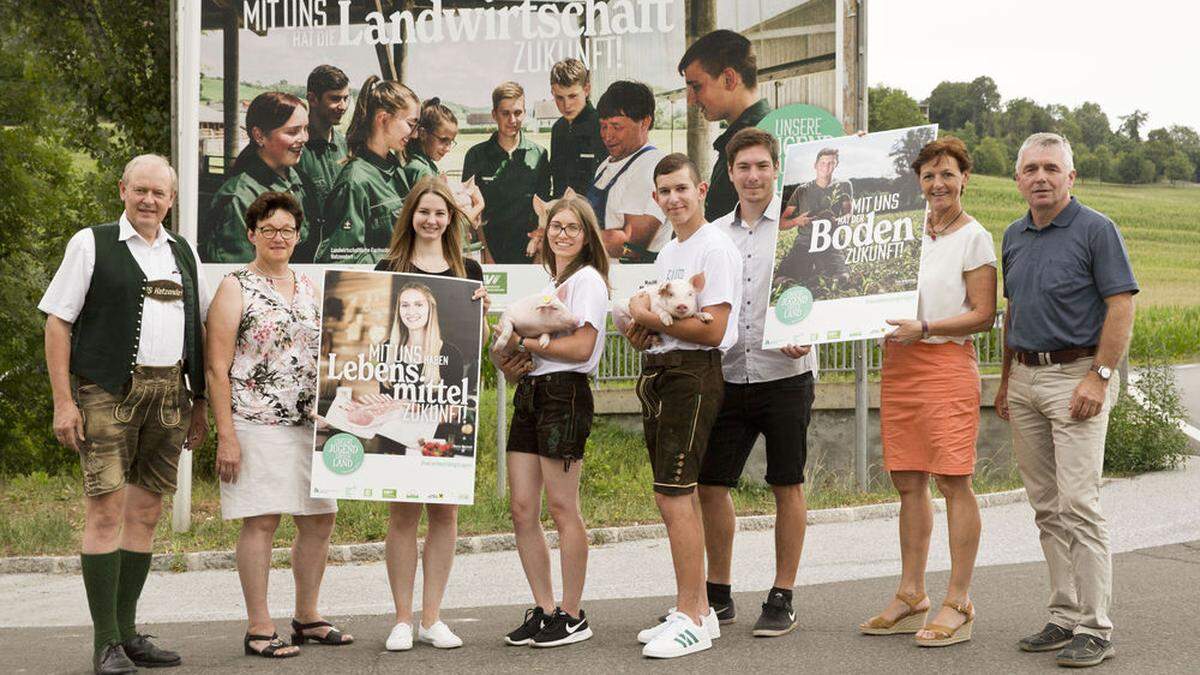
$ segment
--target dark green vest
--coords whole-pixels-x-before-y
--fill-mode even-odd
[[[147,279],[125,243],[119,239],[120,223],[92,226],[96,250],[94,270],[83,308],[73,325],[70,371],[94,382],[107,391],[117,395],[132,375],[139,346],[144,290]],[[185,332],[183,362],[193,395],[202,395],[205,389],[203,347],[199,334],[201,326],[198,296],[198,272],[190,246],[177,235],[167,232],[168,241],[179,270],[184,290]]]

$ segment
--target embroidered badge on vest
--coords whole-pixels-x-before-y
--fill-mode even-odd
[[[145,297],[163,302],[169,302],[182,300],[184,295],[184,288],[180,283],[166,279],[161,280],[147,281],[143,286],[143,292]]]

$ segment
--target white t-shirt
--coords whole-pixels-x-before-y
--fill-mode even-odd
[[[95,237],[90,227],[77,231],[68,242],[63,260],[37,307],[44,313],[52,314],[69,323],[74,323],[82,310],[95,268],[96,254]],[[164,366],[176,364],[183,357],[185,312],[183,299],[166,302],[145,298],[143,302],[138,350],[136,363],[145,366]],[[118,239],[124,243],[148,281],[167,280],[182,284],[182,277],[168,239],[171,235],[160,225],[154,243],[148,243],[136,231],[123,212],[119,222]],[[193,248],[192,253],[197,273],[197,292],[201,321],[205,320],[211,299],[200,263]]]
[[[919,291],[918,320],[932,322],[958,316],[972,309],[968,303],[964,273],[988,265],[995,267],[997,259],[992,237],[982,225],[972,219],[957,230],[933,239],[927,233],[923,237],[918,287]],[[962,344],[967,340],[967,336],[934,336],[923,339],[925,343],[938,344],[952,341]]]
[[[638,156],[631,166],[614,183],[613,178],[638,152],[617,161],[606,159],[599,164],[594,176],[600,188],[612,187],[608,193],[602,227],[606,230],[624,229],[626,215],[649,215],[659,220],[660,226],[648,250],[657,251],[671,238],[671,228],[653,197],[654,188],[653,171],[657,163],[667,154],[658,149],[652,148]]]
[[[655,272],[659,282],[681,279],[687,280],[699,272],[704,272],[704,286],[696,298],[698,308],[722,304],[730,304],[730,312],[722,340],[718,348],[724,353],[737,342],[740,309],[743,304],[741,279],[743,266],[739,251],[729,236],[710,223],[706,223],[684,241],[674,239],[667,243],[655,261]],[[705,350],[711,347],[681,340],[664,333],[661,337],[661,344],[649,349],[649,353],[663,353],[676,350]]]
[[[606,321],[610,304],[608,288],[599,272],[589,265],[583,267],[572,274],[563,284],[569,289],[565,303],[572,314],[579,318],[578,327],[590,324],[597,330],[597,338],[590,358],[584,362],[568,362],[531,354],[534,367],[530,374],[536,376],[557,372],[575,372],[590,374],[596,370],[604,348]],[[557,292],[557,288],[552,281],[541,291],[548,296]],[[567,333],[560,333],[551,337],[558,337]]]

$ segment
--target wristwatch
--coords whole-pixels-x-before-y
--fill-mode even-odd
[[[519,338],[516,347],[518,353],[524,353],[528,351],[524,344],[524,338]]]
[[[1105,381],[1109,381],[1113,373],[1112,368],[1099,364],[1094,364],[1091,368],[1092,371],[1097,373],[1100,378]]]

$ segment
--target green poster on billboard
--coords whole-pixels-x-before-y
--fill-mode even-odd
[[[843,126],[833,114],[821,108],[805,104],[792,104],[777,109],[771,112],[758,123],[757,128],[767,131],[778,139],[781,149],[780,166],[784,166],[784,158],[782,154],[792,144],[837,137],[846,135]],[[780,171],[777,191],[782,189],[784,172]]]

